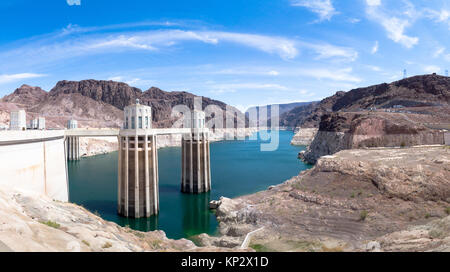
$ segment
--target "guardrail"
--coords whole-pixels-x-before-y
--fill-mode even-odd
[[[249,248],[248,247],[248,246],[250,242],[251,236],[257,232],[258,232],[265,228],[263,227],[260,228],[251,232],[246,235],[246,237],[243,242],[240,248],[243,249]]]

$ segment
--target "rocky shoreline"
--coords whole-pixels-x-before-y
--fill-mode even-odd
[[[259,251],[450,251],[450,148],[441,146],[432,147],[390,148],[347,150],[341,151],[332,156],[326,156],[319,159],[317,165],[280,185],[274,186],[265,191],[233,199],[222,198],[217,209],[220,237],[210,237],[204,234],[199,237],[202,245],[208,245],[237,247],[250,231],[264,228],[252,236],[249,246]]]
[[[0,192],[0,239],[0,252],[91,252],[109,252],[176,251],[186,251],[190,252],[201,251],[229,251],[229,248],[209,247],[198,247],[192,241],[185,239],[175,240],[167,238],[163,231],[142,232],[133,230],[127,227],[122,227],[112,222],[107,221],[75,204],[53,201],[47,197],[23,192],[12,191],[7,188],[1,187]]]
[[[297,131],[293,137],[291,141],[291,145],[302,146],[308,146],[311,144],[315,137],[318,131],[318,128],[298,128]]]

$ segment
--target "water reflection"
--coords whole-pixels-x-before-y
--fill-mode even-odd
[[[212,213],[209,210],[210,192],[196,195],[183,194],[182,200],[182,204],[183,226],[185,236],[188,237],[204,232],[208,232],[210,229],[210,223],[211,217],[214,217]]]
[[[140,218],[138,219],[121,217],[120,215],[120,225],[125,226],[127,226],[133,229],[144,231],[149,231],[153,230],[158,229],[158,216],[153,216],[149,218]]]

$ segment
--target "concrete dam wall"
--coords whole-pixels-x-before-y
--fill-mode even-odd
[[[0,136],[0,185],[10,187],[18,190],[35,192],[60,201],[68,201],[68,182],[65,153],[64,136],[64,131],[1,131]]]

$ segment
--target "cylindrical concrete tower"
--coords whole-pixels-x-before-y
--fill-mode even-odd
[[[65,143],[66,147],[66,151],[67,159],[72,161],[75,160],[79,160],[80,158],[80,146],[79,137],[74,136],[70,136],[66,138]]]
[[[125,120],[124,129],[120,130],[119,139],[118,182],[118,213],[123,216],[136,218],[147,217],[158,214],[159,210],[158,159],[156,143],[156,136],[151,131],[151,107],[142,105],[137,100],[136,104],[125,108]]]
[[[191,114],[190,119],[187,120],[186,124],[191,127],[191,133],[182,135],[182,176],[181,191],[184,193],[201,193],[211,191],[210,151],[210,146],[208,136],[209,132],[207,128],[205,128],[205,113],[203,112],[194,110]]]

